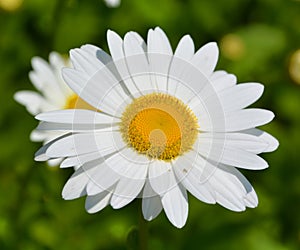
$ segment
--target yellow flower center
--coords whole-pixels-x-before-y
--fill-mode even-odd
[[[198,121],[191,109],[178,99],[170,95],[159,93],[155,93],[153,94],[149,94],[136,99],[130,104],[126,108],[122,116],[120,128],[124,141],[131,147],[141,154],[144,154],[151,158],[167,161],[169,161],[186,152],[191,149],[197,137],[198,129]]]
[[[91,110],[98,111],[98,110],[86,102],[77,95],[75,93],[68,98],[64,107],[66,109],[86,109]]]

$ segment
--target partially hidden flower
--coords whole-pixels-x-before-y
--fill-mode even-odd
[[[112,8],[116,8],[120,6],[121,0],[104,0],[104,1],[108,7]]]
[[[78,108],[94,109],[75,94],[68,86],[62,78],[61,71],[63,67],[70,67],[70,63],[68,59],[64,59],[61,55],[56,52],[51,52],[49,56],[49,63],[40,57],[33,57],[31,62],[33,69],[29,74],[30,81],[36,89],[38,91],[24,90],[16,92],[14,96],[14,99],[21,104],[24,105],[30,114],[35,115],[44,112],[55,110]],[[64,134],[63,132],[49,131],[44,131],[41,129],[33,130],[30,136],[32,141],[41,141],[45,143],[54,139]],[[49,161],[49,165],[56,165],[61,161],[57,160]]]
[[[128,32],[123,39],[113,31],[108,31],[107,36],[110,55],[93,45],[86,45],[70,51],[70,57],[74,68],[63,69],[63,78],[75,93],[100,112],[80,109],[55,111],[41,114],[36,117],[47,131],[63,131],[68,133],[42,147],[36,154],[36,160],[41,161],[63,157],[62,168],[75,167],[75,172],[66,183],[62,192],[63,198],[68,200],[87,195],[85,206],[89,213],[96,213],[110,204],[114,209],[122,208],[138,197],[142,197],[142,209],[145,220],[152,220],[163,210],[172,224],[180,229],[185,225],[188,215],[188,196],[187,191],[200,200],[211,204],[218,203],[228,209],[235,211],[242,211],[249,207],[256,207],[258,203],[257,195],[248,181],[236,168],[255,170],[265,169],[269,164],[257,154],[273,151],[279,146],[277,140],[269,134],[256,128],[271,121],[274,116],[271,111],[255,108],[246,108],[260,98],[263,92],[263,85],[256,83],[248,83],[238,84],[235,76],[224,71],[215,71],[218,58],[218,48],[216,43],[208,43],[195,52],[194,43],[190,36],[186,35],[180,40],[174,53],[164,32],[159,27],[148,31],[146,43],[138,33]]]

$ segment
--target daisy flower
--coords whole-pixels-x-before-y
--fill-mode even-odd
[[[256,207],[258,203],[257,195],[249,182],[236,168],[255,170],[264,169],[269,165],[258,154],[275,150],[278,145],[277,140],[267,133],[255,127],[271,122],[274,116],[272,112],[263,109],[247,108],[263,94],[263,86],[258,83],[246,83],[238,84],[235,76],[224,71],[215,71],[218,58],[218,48],[216,43],[208,43],[195,52],[193,40],[188,34],[181,38],[174,53],[166,35],[159,27],[148,31],[146,43],[138,33],[128,32],[123,39],[113,31],[108,31],[107,36],[110,55],[95,46],[87,45],[70,51],[70,57],[74,68],[63,69],[63,77],[73,91],[93,107],[104,112],[77,109],[48,112],[35,117],[42,122],[39,129],[44,131],[67,131],[68,133],[42,147],[36,154],[36,160],[40,161],[64,157],[61,167],[75,167],[76,171],[65,184],[62,193],[63,198],[68,200],[87,195],[85,206],[89,213],[96,213],[110,204],[114,209],[122,208],[138,197],[142,197],[142,209],[145,220],[152,220],[163,210],[171,223],[179,229],[185,225],[188,215],[188,192],[204,202],[213,204],[217,203],[233,211],[242,211],[249,207]]]
[[[31,62],[33,69],[29,74],[30,80],[38,92],[27,90],[19,91],[15,93],[14,98],[16,101],[25,106],[29,113],[36,116],[38,113],[50,111],[54,110],[78,108],[93,109],[93,108],[75,94],[68,86],[62,78],[61,73],[61,69],[64,67],[70,66],[69,60],[65,60],[62,56],[55,52],[51,52],[49,56],[49,63],[40,57],[33,57]],[[62,132],[32,130],[30,137],[32,141],[42,141],[46,143],[63,134]],[[49,161],[49,165],[57,165],[58,161],[59,160]]]
[[[107,7],[114,8],[120,7],[119,6],[121,2],[121,0],[104,0],[104,1],[107,6]]]

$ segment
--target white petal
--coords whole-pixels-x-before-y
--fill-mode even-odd
[[[14,98],[17,102],[25,106],[29,113],[35,115],[41,112],[49,111],[55,109],[59,108],[52,105],[54,104],[49,103],[44,97],[37,93],[33,91],[19,91],[15,93]]]
[[[123,156],[122,156],[121,152],[117,152],[109,157],[110,158],[105,159],[105,161],[98,166],[96,168],[95,172],[87,186],[87,191],[88,195],[94,195],[110,188],[122,177],[128,166],[128,161],[124,160]]]
[[[242,150],[231,147],[230,147],[225,146],[223,150],[223,154],[221,156],[217,155],[214,155],[213,153],[208,156],[209,158],[216,162],[220,162],[229,165],[234,166],[240,168],[255,170],[259,170],[264,169],[268,167],[268,163],[262,158],[258,156],[255,154]]]
[[[234,168],[223,165],[219,165],[213,175],[209,178],[209,182],[213,187],[216,191],[217,195],[216,194],[217,202],[223,206],[231,210],[236,211],[241,211],[245,210],[245,206],[253,207],[257,206],[257,198],[256,194],[251,185],[243,175],[238,171]]]
[[[121,2],[121,0],[104,0],[105,4],[106,2],[107,7],[111,8],[115,8],[119,6]]]
[[[175,51],[174,54],[175,57],[181,58],[187,61],[188,61],[193,57],[195,50],[194,43],[192,39],[189,35],[184,35],[179,42]]]
[[[124,58],[123,43],[122,39],[121,38],[116,32],[109,30],[108,29],[107,34],[108,45],[110,52],[110,53],[114,61],[116,61],[120,59]]]
[[[194,196],[198,199],[204,202],[214,204],[215,202],[215,196],[214,192],[206,182],[201,182],[201,176],[203,176],[203,172],[201,169],[205,166],[198,165],[199,163],[202,164],[202,163],[198,161],[198,157],[197,152],[191,151],[179,157],[173,164],[175,173],[180,183]]]
[[[111,205],[114,209],[118,209],[123,207],[128,204],[134,199],[136,198],[142,189],[144,185],[145,181],[145,179],[132,179],[124,177],[122,177],[117,184],[116,189],[114,193],[111,201]]]
[[[153,90],[154,89],[154,85],[152,83],[149,72],[149,65],[147,57],[144,50],[140,45],[138,40],[131,33],[127,33],[124,38],[124,51],[126,56],[126,60],[130,74],[131,78],[137,87],[140,92],[141,93],[142,93]]]
[[[210,79],[213,81],[214,81],[220,78],[221,77],[222,77],[228,74],[226,71],[222,70],[218,70],[214,71],[211,75]]]
[[[224,109],[223,105],[221,108],[222,102],[222,96],[224,100],[224,98],[222,95],[220,98],[221,92],[236,85],[237,80],[235,76],[231,74],[227,74],[226,72],[221,72],[217,75],[215,71],[212,76],[207,80],[204,81],[205,85],[202,85],[202,89],[198,89],[197,95],[194,95],[189,102],[189,106],[192,108],[197,106],[198,104],[202,102],[205,107],[210,110],[210,113],[214,112],[214,110],[219,109],[225,110]],[[234,99],[230,99],[232,97],[229,95],[224,96],[229,98],[228,99],[228,100],[229,104],[234,103]],[[194,89],[196,89],[195,86]],[[226,91],[225,94],[227,93]]]
[[[152,162],[149,166],[149,171],[148,176],[150,184],[152,188],[157,194],[161,196],[177,185],[177,182],[174,175],[171,164],[167,162],[157,160]]]
[[[262,109],[256,109],[252,108],[254,109],[247,109],[236,111],[231,113],[227,113],[225,116],[226,122],[226,130],[227,132],[232,131],[237,131],[252,128],[263,125],[268,123],[274,118],[274,114],[270,111]]]
[[[111,131],[114,126],[115,131],[116,130],[118,123],[106,124],[94,124],[90,123],[86,124],[81,123],[77,123],[71,124],[73,123],[62,123],[44,122],[40,122],[36,129],[39,132],[54,132],[62,134],[64,133],[71,132],[87,132],[91,133],[91,131],[97,132],[101,131],[102,132],[107,131]]]
[[[199,142],[199,146],[195,150],[201,155],[205,158],[217,163],[222,163],[233,166],[241,168],[257,170],[264,169],[268,167],[268,165],[266,161],[254,153],[245,151],[245,150],[234,146],[238,145],[235,140],[228,140],[227,145],[224,137],[209,139],[203,139],[201,142],[201,136],[200,134]],[[247,147],[250,145],[246,144],[242,144],[241,148],[245,146]],[[198,161],[201,161],[201,158],[199,158]]]
[[[224,111],[225,112],[229,112],[237,110],[242,109],[250,105],[259,99],[263,92],[264,87],[260,84],[256,83],[246,83],[242,84],[239,84],[232,87],[224,90],[219,93],[219,97],[223,107]]]
[[[219,52],[217,44],[214,41],[203,46],[198,50],[190,62],[196,67],[204,74],[208,76],[210,76],[213,72],[216,66]]]
[[[262,152],[271,152],[277,149],[279,145],[279,144],[278,140],[271,135],[266,132],[263,131],[258,129],[251,129],[243,131],[244,133],[248,133],[248,134],[256,136],[258,139],[262,141],[268,145]]]
[[[207,86],[209,91],[213,94],[215,93],[215,89],[211,85],[209,78],[204,74],[203,74],[201,70],[193,66],[188,62],[174,56],[172,63],[176,65],[176,70],[175,67],[170,76],[178,81],[178,86],[176,90],[176,96],[180,99],[185,103],[189,103],[190,101],[201,93]],[[187,90],[190,93],[187,96]]]
[[[124,157],[122,160],[127,162],[127,166],[122,173],[118,167],[112,166],[110,167],[119,173],[123,175],[122,176],[117,184],[113,195],[111,200],[111,204],[113,208],[120,208],[126,205],[132,201],[139,194],[142,189],[144,185],[147,173],[149,161],[147,157],[139,155],[130,149],[125,149],[119,153]]]
[[[147,53],[149,61],[150,66],[150,70],[154,75],[153,79],[155,82],[155,86],[160,90],[164,92],[167,90],[167,85],[169,69],[173,54],[171,46],[167,37],[165,33],[161,29],[157,27],[153,32],[153,30],[149,30],[147,38]]]
[[[177,91],[178,79],[175,78],[175,76],[183,73],[178,73],[178,71],[180,72],[184,72],[186,67],[190,67],[190,66],[189,62],[192,57],[194,54],[194,44],[192,39],[189,35],[185,35],[179,42],[177,47],[174,53],[174,57],[171,63],[169,73],[169,77],[168,81],[167,90],[170,95],[175,95]]]
[[[121,148],[124,147],[124,143],[119,133],[119,132],[107,131],[103,132],[80,134],[74,134],[58,140],[50,145],[46,150],[46,154],[51,157],[65,157],[72,156],[89,153],[99,152],[99,155],[105,155],[112,152],[117,151]]]
[[[112,193],[107,191],[103,191],[103,192],[93,196],[87,196],[85,203],[85,208],[88,213],[95,213],[101,210],[106,207],[109,203]]]
[[[52,69],[57,79],[57,84],[58,84],[60,89],[64,95],[65,96],[69,96],[73,94],[73,92],[64,81],[62,77],[61,72],[62,68],[72,65],[68,59],[64,59],[59,53],[55,52],[51,52],[49,55],[49,61],[52,67]]]
[[[246,195],[244,195],[244,201],[246,206],[249,207],[253,208],[257,206],[258,204],[258,199],[255,191],[252,186],[246,178],[236,169],[235,168],[222,165],[222,167],[225,171],[230,173],[234,175],[241,182],[244,187],[244,188],[246,191]]]
[[[31,63],[35,73],[36,74],[41,77],[38,78],[39,81],[33,81],[34,86],[39,90],[41,90],[43,89],[45,84],[49,82],[52,85],[56,85],[56,78],[53,73],[53,71],[49,64],[43,59],[39,57],[34,57],[31,59]],[[48,81],[44,81],[47,80],[48,78]],[[57,87],[59,86],[54,86]]]
[[[192,109],[199,121],[200,131],[217,132],[232,132],[244,130],[252,128],[263,125],[269,122],[274,118],[274,114],[270,111],[262,109],[256,109],[252,108],[239,110],[228,113],[223,112],[221,104],[216,101],[212,102],[213,98],[212,98],[210,103],[204,103],[209,106],[205,106],[200,104]]]
[[[188,202],[187,193],[185,189],[179,186],[175,186],[162,196],[162,199],[161,199],[164,210],[170,222],[175,226],[179,228],[182,228],[185,224],[187,219],[188,213]]]
[[[95,152],[86,154],[78,155],[71,157],[69,157],[63,160],[60,166],[60,168],[77,167],[81,166],[86,163],[89,162],[102,158],[103,158],[103,154],[102,156],[98,151]]]
[[[157,217],[160,213],[162,209],[162,205],[160,196],[159,196],[154,192],[149,183],[149,181],[146,181],[143,191],[142,209],[143,215],[146,220],[150,221]]]
[[[46,161],[50,159],[51,157],[46,155],[46,152],[50,146],[51,146],[58,141],[64,138],[69,136],[71,134],[65,134],[63,135],[62,135],[56,138],[44,145],[35,153],[35,157],[34,160],[37,161]]]
[[[241,132],[239,133],[200,133],[198,138],[200,144],[198,148],[199,152],[204,153],[202,154],[208,155],[208,151],[212,150],[212,144],[216,145],[216,147],[223,148],[226,146],[232,147],[240,149],[257,154],[263,152],[268,146],[268,144],[257,137],[253,135],[246,133]]]
[[[73,49],[71,50],[70,51],[70,58],[75,69],[79,71],[86,72],[86,74],[91,76],[93,75],[99,70],[104,67],[105,67],[103,63],[96,57],[96,54],[92,55],[84,49]]]
[[[35,117],[37,119],[43,121],[57,123],[82,124],[110,124],[114,122],[119,121],[119,119],[107,115],[103,113],[97,112],[90,110],[72,109],[68,109],[70,110],[64,110],[52,111],[45,113],[40,114]]]
[[[128,69],[123,48],[123,41],[120,36],[116,33],[110,30],[108,30],[107,34],[108,46],[115,65],[117,69],[120,76],[120,80],[122,80],[131,95],[133,95],[138,92],[139,92],[139,88],[136,85],[132,80]],[[130,33],[138,40],[137,43],[141,45],[141,41],[136,37],[135,33]]]
[[[61,163],[62,159],[51,159],[47,161],[47,164],[51,167],[53,167],[57,166]]]
[[[258,206],[258,198],[256,193],[254,189],[252,189],[249,193],[248,192],[244,198],[244,201],[246,206],[252,208],[254,208]]]
[[[229,88],[235,86],[237,82],[237,79],[235,75],[231,74],[227,74],[226,72],[221,71],[217,71],[213,73],[210,79],[213,86],[217,92],[219,92],[227,88]]]
[[[94,57],[96,56],[98,60],[100,60],[103,64],[107,66],[108,64],[112,62],[112,59],[110,55],[105,52],[105,51],[98,47],[90,44],[86,44],[86,45],[81,46],[81,49],[89,54],[89,56],[93,56]]]
[[[34,70],[29,73],[29,77],[32,82],[36,87],[47,99],[49,101],[59,106],[63,106],[64,104],[65,96],[61,88],[61,82],[60,84],[61,79],[58,73],[60,69],[59,69],[55,67],[52,68],[46,61],[38,57],[34,57],[33,59],[32,57],[32,66]]]
[[[58,132],[41,131],[33,130],[30,135],[30,140],[36,142],[44,141],[45,142],[50,141],[54,139],[63,135],[62,133]]]
[[[73,90],[75,92],[84,100],[91,105],[97,109],[115,116],[121,116],[122,105],[127,101],[127,96],[118,82],[118,81],[107,67],[103,67],[98,70],[94,75],[90,76],[86,75],[82,72],[71,69],[63,69],[63,76],[65,80]]]
[[[64,199],[69,200],[75,199],[80,197],[86,195],[86,193],[85,188],[90,178],[89,174],[87,173],[85,169],[81,168],[79,168],[69,179],[65,185],[62,192],[62,195]]]
[[[137,180],[143,176],[145,172],[149,162],[148,158],[143,156],[139,155],[132,151],[132,149],[125,148],[121,150],[110,156],[106,157],[105,162],[97,167],[97,170],[93,176],[93,180],[87,185],[87,192],[89,195],[93,195],[99,192],[99,190],[105,190],[110,187],[122,178],[131,178]]]

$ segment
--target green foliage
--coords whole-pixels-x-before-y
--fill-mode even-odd
[[[299,159],[300,137],[300,87],[289,74],[289,59],[293,52],[300,48],[300,1],[294,0],[230,0],[226,1],[170,0],[165,1],[123,0],[119,8],[109,10],[101,0],[87,1],[80,0],[50,1],[24,0],[21,6],[15,10],[6,10],[0,2],[0,149],[0,249],[6,250],[25,249],[35,250],[46,249],[136,249],[132,245],[138,241],[135,229],[138,222],[138,207],[136,202],[120,210],[114,210],[108,207],[98,214],[90,215],[84,211],[84,198],[72,201],[63,201],[60,195],[63,185],[73,171],[47,167],[46,164],[33,162],[33,155],[40,145],[29,141],[29,134],[38,123],[28,114],[23,107],[14,102],[13,95],[17,90],[33,88],[28,78],[28,73],[31,68],[30,61],[33,56],[48,57],[49,52],[54,50],[64,54],[70,49],[90,42],[107,50],[106,33],[107,28],[114,30],[123,35],[126,31],[135,30],[145,37],[148,28],[158,26],[162,27],[169,37],[171,43],[174,47],[181,36],[187,33],[191,34],[197,47],[208,41],[217,41],[221,46],[219,68],[236,74],[240,82],[255,81],[265,83],[265,93],[255,107],[263,107],[273,110],[276,115],[274,122],[264,128],[278,138],[281,145],[275,153],[263,155],[271,165],[269,169],[259,172],[243,171],[257,191],[260,201],[258,208],[239,213],[229,211],[217,205],[207,205],[190,196],[190,210],[187,225],[179,231],[170,224],[163,213],[154,221],[147,223],[149,230],[148,249],[196,249],[215,250],[219,249],[270,250],[299,249],[300,245],[300,172]],[[233,34],[239,50],[235,57],[224,40],[227,34]]]

